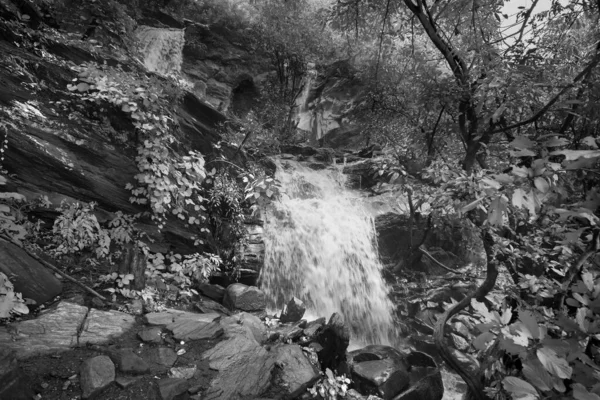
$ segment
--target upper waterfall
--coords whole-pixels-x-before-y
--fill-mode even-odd
[[[135,33],[137,38],[140,53],[142,54],[144,64],[148,70],[165,75],[181,71],[182,57],[183,46],[185,42],[184,37],[185,32],[183,29],[161,28],[156,28],[142,25],[137,28]]]
[[[344,176],[337,170],[314,171],[296,162],[281,161],[276,176],[282,184],[282,198],[268,214],[265,229],[265,263],[260,279],[262,288],[272,301],[271,306],[280,309],[293,295],[304,301],[309,311],[316,315],[330,315],[335,312],[341,313],[351,328],[353,339],[358,342],[368,343],[389,344],[393,330],[392,304],[388,296],[388,288],[381,275],[382,266],[377,255],[373,220],[363,208],[357,194],[345,189]]]

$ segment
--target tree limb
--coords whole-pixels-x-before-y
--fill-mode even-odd
[[[115,304],[97,292],[86,285],[78,281],[74,278],[67,274],[51,264],[25,248],[20,244],[11,238],[3,234],[0,234],[0,238],[1,238],[17,246],[27,253],[30,256],[47,268],[57,273],[66,279],[81,287],[86,291],[103,301],[109,304]]]
[[[451,368],[459,374],[467,384],[469,392],[475,400],[489,400],[489,397],[485,394],[483,384],[479,373],[475,374],[466,370],[458,361],[449,349],[444,337],[446,324],[452,317],[468,306],[473,298],[481,300],[492,290],[495,284],[498,272],[492,250],[493,240],[489,232],[483,232],[483,238],[484,246],[487,257],[487,272],[485,280],[482,285],[448,310],[439,318],[434,327],[434,338],[435,344],[442,358],[448,365]]]

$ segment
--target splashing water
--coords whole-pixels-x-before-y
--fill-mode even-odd
[[[156,28],[145,26],[141,26],[136,29],[135,33],[144,64],[148,70],[165,75],[181,71],[183,45],[184,46],[185,41],[184,36],[184,30],[178,29],[170,29]]]
[[[351,328],[353,340],[365,344],[390,344],[393,330],[392,304],[388,297],[388,289],[381,275],[382,266],[378,258],[375,243],[375,230],[373,221],[361,206],[359,196],[344,188],[344,176],[337,170],[314,171],[295,162],[283,161],[278,166],[277,178],[281,181],[283,195],[281,200],[269,214],[265,226],[265,263],[261,276],[261,287],[272,301],[271,308],[280,309],[293,296],[303,299],[310,314],[329,317],[333,312],[340,312]]]

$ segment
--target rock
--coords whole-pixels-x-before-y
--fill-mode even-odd
[[[187,391],[190,385],[186,379],[176,378],[165,378],[158,381],[158,385],[161,397],[164,400],[171,400],[175,397]]]
[[[173,366],[176,361],[178,357],[176,353],[170,348],[164,347],[160,347],[153,349],[150,357],[151,361],[157,364],[164,366],[169,367]]]
[[[266,309],[266,299],[264,293],[258,288],[253,286],[249,286],[239,283],[235,283],[228,286],[224,299],[223,304],[230,309],[236,309],[246,311],[261,311]]]
[[[15,400],[26,400],[35,399],[36,394],[31,386],[32,378],[26,374],[19,368],[15,368],[0,377],[0,399]]]
[[[144,311],[143,307],[144,307],[143,301],[140,299],[134,299],[127,306],[130,313],[134,315],[142,315]]]
[[[293,297],[287,304],[285,309],[279,318],[282,323],[292,322],[296,322],[300,320],[303,316],[306,310],[306,308],[301,300],[295,297]]]
[[[4,240],[0,239],[0,271],[7,275],[14,286],[14,291],[22,294],[23,299],[28,298],[34,300],[38,306],[51,300],[62,292],[62,283],[55,277],[53,273],[39,262],[31,257],[27,252],[15,245]]]
[[[183,324],[187,321],[203,322],[210,323],[221,316],[215,313],[207,314],[201,314],[171,309],[165,310],[167,311],[145,314],[144,319],[145,323],[156,326],[163,325],[174,327]]]
[[[206,322],[214,316],[219,314],[197,314],[199,315],[212,316],[205,318],[199,318],[179,319],[166,327],[173,332],[173,337],[177,340],[194,340],[213,339],[218,337],[223,334],[223,329],[218,322]]]
[[[269,352],[260,346],[248,328],[245,335],[239,334],[219,343],[214,347],[203,353],[202,357],[209,362],[209,368],[219,371],[204,393],[204,400],[226,400],[238,398],[253,398],[264,392],[269,386],[274,361]]]
[[[303,331],[303,334],[309,338],[313,339],[318,332],[318,331],[323,328],[323,327],[326,323],[326,321],[324,317],[319,318],[319,319],[309,322]]]
[[[221,320],[221,325],[224,329],[227,336],[231,337],[237,334],[247,335],[251,334],[253,339],[258,343],[261,344],[265,342],[267,337],[267,328],[259,318],[251,314],[244,312],[243,312]]]
[[[216,313],[228,316],[232,314],[229,310],[219,303],[207,297],[201,296],[200,301],[195,304],[196,309],[202,313],[206,313],[208,314],[212,313]]]
[[[122,376],[120,376],[115,379],[116,384],[120,387],[120,388],[125,389],[127,388],[139,380],[142,377],[130,376],[126,376],[128,377]]]
[[[15,351],[4,347],[0,347],[0,399],[31,400],[35,395],[31,383],[31,378],[24,373],[18,366],[18,364]]]
[[[300,346],[296,345],[282,345],[276,349],[274,369],[272,376],[272,390],[286,398],[294,398],[304,392],[320,378],[320,372],[305,356]]]
[[[220,303],[222,303],[226,292],[225,288],[219,285],[215,285],[206,283],[199,283],[197,286],[198,291],[203,294],[203,295]]]
[[[410,366],[410,388],[393,398],[393,400],[420,400],[424,399],[431,400],[441,400],[444,396],[444,388],[441,374],[439,369],[431,357],[423,353],[417,352],[413,352],[408,355],[407,361]]]
[[[338,367],[346,359],[346,353],[350,340],[350,329],[345,323],[342,316],[335,312],[331,317],[328,323],[315,339],[323,348],[318,354],[322,370],[328,368],[335,372]]]
[[[90,309],[82,329],[79,339],[79,344],[103,344],[116,337],[120,336],[130,329],[135,325],[135,317],[129,314],[113,310],[105,311],[94,309]]]
[[[120,371],[127,374],[141,375],[146,373],[150,370],[149,366],[145,360],[136,354],[134,353],[132,349],[122,349],[120,350],[112,351],[109,355],[111,359],[117,366]]]
[[[78,344],[77,335],[89,308],[67,302],[62,301],[54,307],[45,310],[35,319],[12,324],[12,333],[6,326],[0,327],[0,348],[13,349],[17,351],[17,358],[22,359],[59,350],[66,350]],[[18,333],[17,341],[13,340],[15,331]]]
[[[5,347],[0,347],[0,379],[4,375],[10,372],[17,367],[16,351]]]
[[[89,359],[83,362],[80,372],[80,383],[82,391],[82,398],[86,399],[96,395],[109,385],[115,380],[115,367],[109,357],[101,355]]]
[[[471,223],[463,219],[447,217],[435,218],[432,222],[437,228],[430,231],[427,227],[427,218],[418,218],[413,224],[409,223],[409,216],[392,213],[387,213],[376,217],[375,222],[378,238],[378,249],[382,258],[387,259],[397,267],[396,271],[406,268],[414,271],[431,272],[439,271],[443,273],[448,272],[429,262],[430,260],[418,253],[415,257],[411,257],[410,250],[411,236],[413,241],[420,243],[425,235],[423,245],[441,262],[449,268],[460,268],[471,263],[475,265],[485,265],[486,261],[482,240],[478,232]],[[412,225],[412,232],[408,230]]]
[[[380,396],[385,400],[389,400],[410,386],[410,378],[408,370],[409,366],[405,356],[397,350],[389,346],[375,345],[371,345],[359,350],[354,351],[349,353],[347,363],[350,370],[354,386],[360,392],[364,394],[374,394]]]
[[[191,366],[193,367],[174,367],[170,369],[169,373],[170,377],[174,378],[178,378],[185,379],[187,380],[192,378],[196,372],[197,371],[197,367],[195,366]]]
[[[162,338],[162,329],[159,327],[151,327],[149,328],[145,328],[138,332],[138,336],[143,342],[150,343],[155,343],[157,344],[162,343],[163,339]]]

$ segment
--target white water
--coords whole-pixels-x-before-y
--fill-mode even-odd
[[[381,275],[382,266],[377,255],[374,224],[372,219],[362,207],[358,196],[344,187],[344,176],[337,170],[312,171],[296,162],[281,161],[276,176],[281,182],[284,194],[273,210],[268,213],[265,229],[265,263],[261,276],[261,286],[273,303],[271,307],[280,310],[293,295],[302,299],[311,315],[328,317],[335,312],[341,313],[351,328],[353,340],[362,344],[390,344],[393,335],[392,304],[388,297],[388,288]]]
[[[183,47],[185,42],[184,37],[184,30],[178,29],[171,29],[155,28],[141,25],[135,31],[140,53],[142,55],[144,64],[148,70],[164,75],[181,72],[182,56]]]

